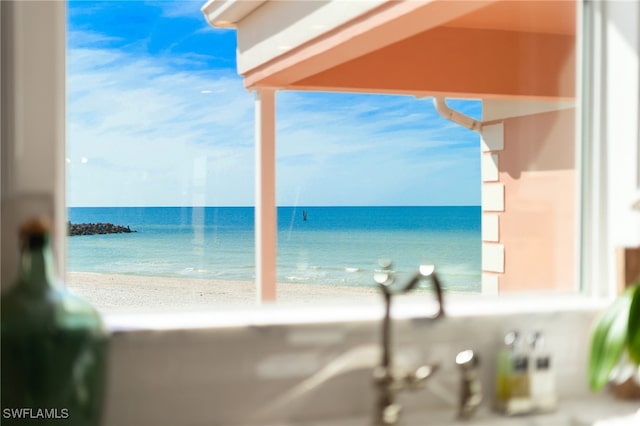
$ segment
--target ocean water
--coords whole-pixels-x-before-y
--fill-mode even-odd
[[[444,284],[451,291],[479,291],[481,275],[481,212],[479,206],[466,207],[278,207],[278,281],[347,286],[373,286],[373,274],[380,259],[391,259],[399,279],[415,272],[420,264],[434,264]],[[68,242],[68,271],[249,281],[255,279],[254,242],[254,219],[252,207],[133,207],[77,208],[68,209],[69,219],[72,223],[108,222],[129,227],[136,233],[69,237]]]

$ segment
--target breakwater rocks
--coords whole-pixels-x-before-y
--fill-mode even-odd
[[[68,222],[68,236],[87,235],[105,234],[128,233],[136,232],[135,230],[131,230],[129,226],[122,226],[109,223],[93,223],[73,224]]]

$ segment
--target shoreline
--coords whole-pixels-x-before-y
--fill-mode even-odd
[[[194,278],[161,277],[83,272],[67,272],[65,281],[67,288],[73,293],[86,300],[102,313],[158,312],[237,308],[242,307],[249,308],[257,306],[255,283],[246,281],[227,281],[210,279]],[[302,306],[314,305],[380,303],[380,296],[376,287],[333,286],[318,284],[294,283],[277,283],[277,305]]]

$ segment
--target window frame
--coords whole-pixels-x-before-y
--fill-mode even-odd
[[[594,279],[586,280],[596,271],[601,274],[608,268],[596,267],[590,260],[594,255],[585,244],[590,241],[594,241],[596,235],[600,238],[606,238],[606,230],[597,225],[597,217],[588,213],[587,205],[592,205],[600,200],[602,196],[585,190],[587,183],[600,182],[604,179],[601,167],[593,167],[601,162],[601,156],[594,155],[594,136],[590,129],[584,129],[584,118],[598,113],[591,108],[582,108],[581,100],[590,87],[594,86],[593,73],[583,70],[587,64],[593,67],[597,64],[595,56],[584,55],[584,48],[591,45],[600,35],[590,33],[589,29],[595,26],[593,15],[589,15],[590,22],[584,22],[585,16],[584,4],[579,1],[577,10],[578,20],[576,49],[577,53],[576,64],[584,64],[576,70],[577,75],[576,82],[577,87],[576,112],[575,157],[577,186],[576,187],[576,282],[578,286],[574,293],[568,295],[533,291],[525,294],[492,296],[477,294],[470,296],[454,294],[448,295],[447,300],[456,311],[456,306],[463,306],[466,311],[480,315],[487,312],[494,312],[505,314],[519,312],[523,309],[527,311],[534,311],[542,299],[557,308],[564,305],[572,309],[576,303],[588,303],[596,299],[596,306],[600,306],[598,299],[606,299],[613,296],[614,288],[610,285],[597,285]],[[269,302],[270,297],[276,298],[276,294],[268,294],[266,303],[261,301],[264,289],[256,284],[257,303],[256,310],[260,322],[268,322],[267,317],[275,313],[275,308],[288,318],[285,323],[298,323],[297,315],[301,323],[314,322],[324,323],[325,318],[321,313],[315,318],[312,310],[302,314],[297,307],[276,306]],[[267,117],[261,117],[265,112],[260,110],[259,105],[265,96],[272,109],[267,108],[266,115],[273,112],[275,90],[259,90],[256,96],[256,121],[273,122]],[[257,164],[256,186],[260,184],[260,179],[275,180],[275,171],[268,168],[269,164],[275,161],[274,151],[263,160],[267,164]],[[277,247],[266,250],[258,261],[274,265],[274,269],[265,270],[265,274],[268,278],[277,276]],[[267,223],[276,219],[259,213],[269,212],[272,206],[268,203],[261,207],[256,205],[256,232]],[[359,307],[362,316],[351,318],[355,320],[364,320],[371,319],[371,313],[377,311],[377,307],[373,305],[372,310],[367,307]],[[256,134],[261,138],[273,138],[275,129],[269,127],[262,129],[256,126]],[[119,314],[109,314],[118,328],[126,327],[122,322],[129,315]],[[407,300],[400,302],[401,309],[407,313],[411,313],[418,304]],[[141,321],[149,327],[153,327],[157,320],[147,321],[137,317],[137,321]],[[225,320],[219,318],[213,321],[221,326],[227,324]],[[273,323],[283,322],[283,317],[279,314]],[[469,303],[469,299],[480,300],[479,304]],[[274,194],[266,194],[266,199],[274,198]],[[157,318],[157,314],[149,314],[149,318]],[[235,317],[230,310],[224,314]],[[594,95],[602,97],[602,92]]]

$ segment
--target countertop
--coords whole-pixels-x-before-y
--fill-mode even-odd
[[[450,411],[431,411],[427,412],[403,413],[399,426],[518,426],[640,426],[640,400],[624,401],[615,399],[607,395],[598,395],[579,399],[562,401],[554,413],[516,416],[505,416],[492,411],[487,408],[479,410],[473,418],[468,420],[456,419],[454,414]],[[367,426],[373,424],[371,418],[357,417],[350,418],[331,419],[319,421],[308,421],[275,423],[268,426]]]

